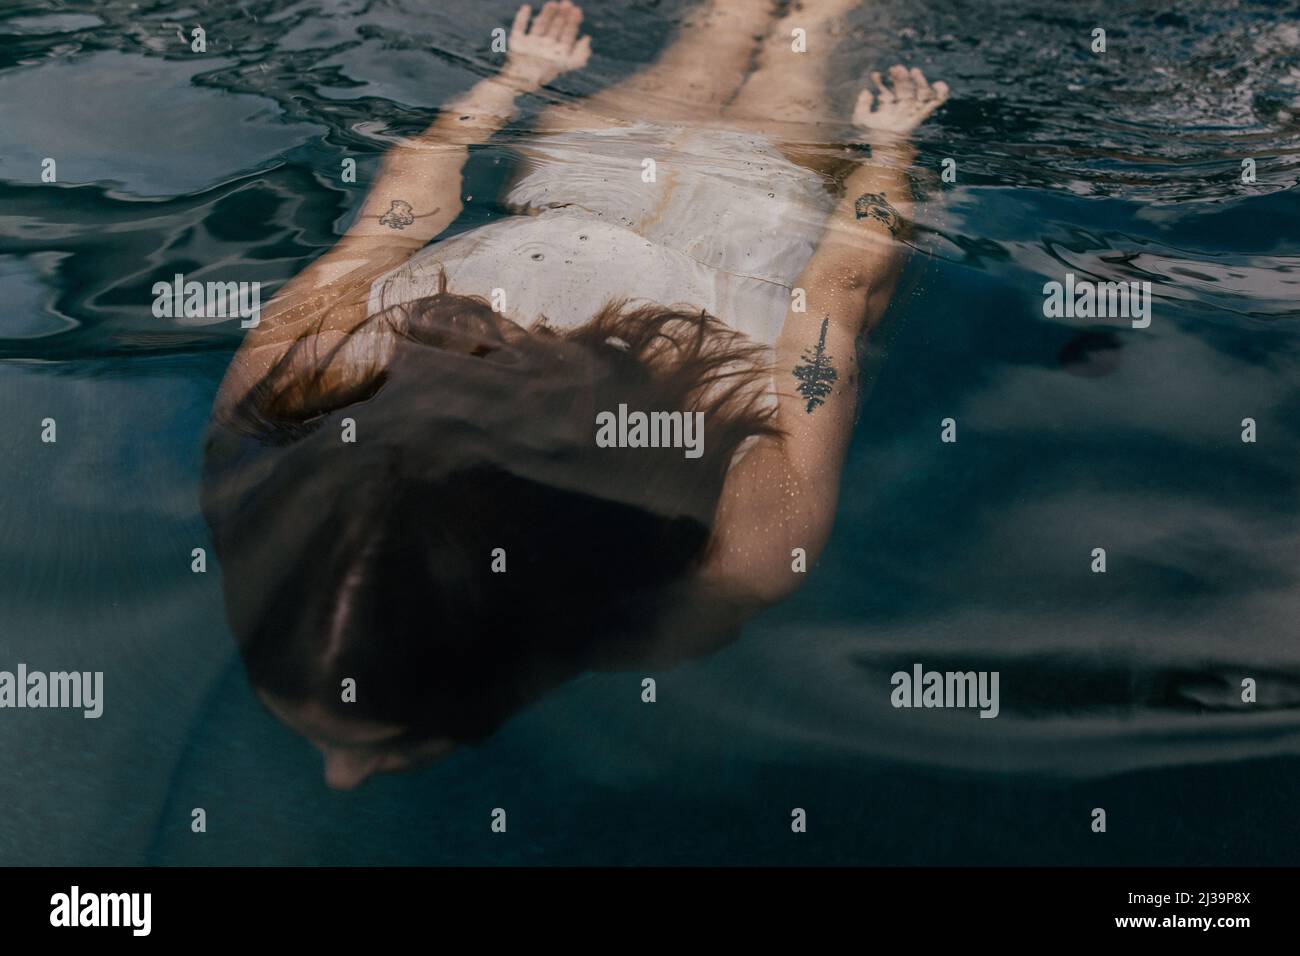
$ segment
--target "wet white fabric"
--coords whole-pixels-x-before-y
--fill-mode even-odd
[[[446,270],[450,292],[504,298],[504,314],[526,327],[542,317],[557,328],[581,326],[611,298],[705,310],[770,347],[779,334],[790,302],[792,285],[813,252],[832,201],[817,175],[786,160],[765,136],[735,131],[643,125],[538,135],[519,148],[528,157],[525,171],[507,194],[506,205],[518,213],[425,248],[402,267],[375,281],[370,298],[371,311],[436,293],[440,267]],[[647,160],[654,160],[653,181],[649,180]]]

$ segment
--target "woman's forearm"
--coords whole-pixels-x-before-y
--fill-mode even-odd
[[[591,54],[590,37],[578,37],[582,11],[570,3],[548,4],[535,20],[527,3],[518,9],[509,35],[506,65],[498,75],[481,81],[465,94],[448,104],[427,131],[388,151],[356,221],[347,234],[354,240],[385,238],[385,246],[418,247],[430,241],[458,216],[462,207],[461,195],[462,169],[468,157],[468,146],[484,143],[514,115],[519,94],[537,91],[565,72],[585,66]]]
[[[873,146],[870,162],[859,166],[846,178],[842,203],[857,215],[864,211],[857,206],[858,199],[864,195],[881,195],[891,206],[897,214],[900,226],[910,219],[912,211],[912,198],[911,185],[908,174],[915,160],[916,150],[907,142]]]
[[[444,229],[460,214],[462,173],[471,146],[484,143],[515,115],[517,97],[529,87],[508,70],[499,75],[485,79],[445,106],[434,123],[422,133],[391,148],[382,159],[381,166],[349,235],[358,236],[383,236],[424,245]]]
[[[914,211],[911,185],[908,174],[916,155],[910,144],[901,141],[873,147],[871,162],[858,167],[844,180],[842,197],[828,220],[826,232],[819,254],[840,274],[840,282],[859,290],[864,299],[864,308],[859,314],[846,316],[855,325],[854,332],[877,317],[886,300],[908,251],[902,240]]]

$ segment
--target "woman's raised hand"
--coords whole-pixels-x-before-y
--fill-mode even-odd
[[[949,86],[941,81],[930,84],[919,68],[909,70],[901,65],[894,65],[889,72],[891,87],[885,84],[879,72],[871,72],[871,78],[878,92],[874,95],[870,89],[862,89],[851,121],[862,131],[862,139],[869,142],[903,139],[949,98]]]
[[[591,54],[591,36],[577,37],[582,18],[582,10],[569,0],[547,0],[529,28],[531,5],[522,5],[515,17],[508,41],[507,58],[503,76],[527,88],[536,89],[549,83],[562,74],[585,66]]]

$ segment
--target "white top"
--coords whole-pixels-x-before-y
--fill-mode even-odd
[[[580,327],[612,298],[702,309],[769,346],[775,342],[790,304],[791,288],[818,241],[833,200],[816,174],[783,158],[768,139],[755,133],[640,124],[635,126],[539,135],[519,148],[531,162],[504,201],[523,215],[509,216],[429,246],[371,286],[370,311],[437,293],[439,268],[445,269],[450,292],[501,300],[503,314],[527,328],[543,317],[555,328]]]

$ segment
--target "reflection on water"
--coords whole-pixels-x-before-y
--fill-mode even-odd
[[[268,292],[329,245],[348,219],[386,143],[426,122],[430,109],[492,68],[485,41],[509,3],[308,2],[204,6],[107,2],[76,14],[31,3],[0,22],[0,386],[5,392],[2,535],[7,596],[0,617],[0,665],[105,670],[107,705],[101,721],[0,713],[0,742],[17,772],[0,780],[0,862],[442,862],[483,860],[478,819],[504,800],[534,825],[490,859],[510,862],[761,859],[797,862],[1192,861],[1269,857],[1242,829],[1222,829],[1214,851],[1177,846],[1160,828],[1188,787],[1211,809],[1245,805],[1266,833],[1277,793],[1294,792],[1300,748],[1299,427],[1300,21],[1293,3],[1018,3],[875,3],[849,21],[826,119],[842,114],[869,69],[901,59],[949,82],[957,93],[938,121],[923,127],[916,265],[887,322],[847,468],[834,539],[806,589],[721,654],[662,675],[655,708],[639,703],[639,675],[588,676],[515,721],[485,747],[344,797],[324,793],[310,750],[259,710],[242,681],[223,623],[217,573],[191,574],[189,553],[207,542],[196,504],[199,438],[213,390],[240,334],[237,323],[199,326],[152,316],[152,282],[171,278],[260,280]],[[561,80],[556,98],[596,89],[651,60],[688,3],[627,0],[587,11],[597,53],[588,72]],[[891,709],[889,675],[913,665],[1001,672],[1001,716]],[[1152,283],[1152,327],[1043,316],[1042,285],[1065,276]],[[1054,833],[1061,814],[1081,814],[1105,793],[1130,804],[1157,847],[1118,858]],[[460,231],[496,218],[527,116],[471,160]],[[739,850],[735,837],[790,804],[819,806],[845,823],[804,858],[766,836]],[[949,829],[908,849],[882,833],[970,811],[992,821],[983,835]],[[191,841],[187,815],[197,805],[224,822],[221,840]],[[44,416],[60,422],[56,447],[35,439]],[[192,53],[181,37],[202,24],[208,52]],[[358,186],[339,182],[346,157],[358,159]],[[39,182],[44,157],[58,161],[58,184]],[[1088,50],[1096,26],[1107,29],[1107,54]],[[957,421],[957,443],[939,442],[942,419]],[[1241,442],[1242,419],[1255,419],[1259,441]],[[1089,570],[1096,547],[1107,549],[1107,573]],[[1244,678],[1258,682],[1257,703],[1241,702]],[[943,159],[956,160],[956,182],[942,181]],[[709,824],[682,824],[706,806]]]

